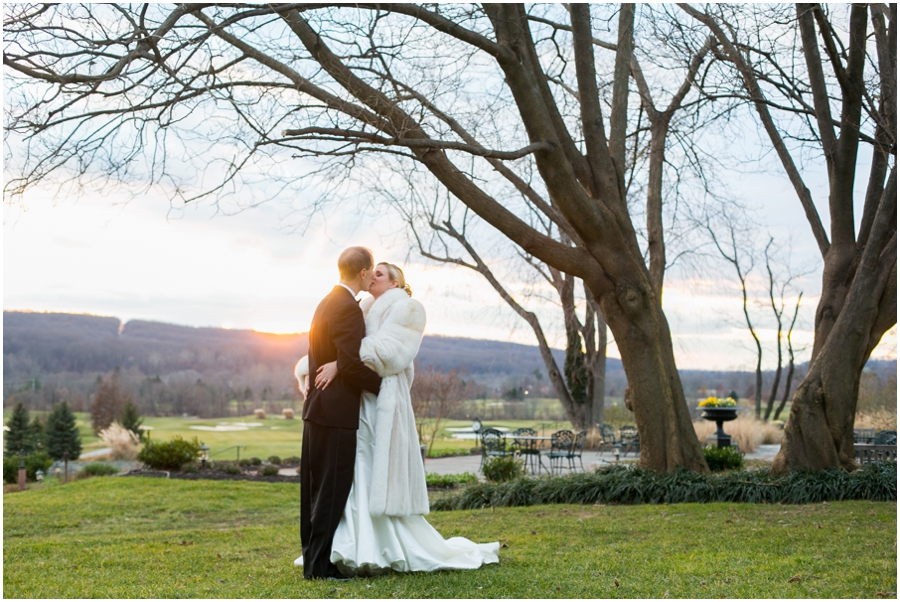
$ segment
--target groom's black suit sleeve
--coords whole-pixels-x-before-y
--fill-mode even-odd
[[[343,307],[345,315],[339,316],[333,326],[333,339],[337,353],[337,365],[339,374],[353,385],[377,394],[380,388],[382,379],[362,362],[359,355],[361,342],[365,335],[365,321],[358,306],[355,302]]]

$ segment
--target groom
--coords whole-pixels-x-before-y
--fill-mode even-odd
[[[361,340],[366,335],[364,318],[355,297],[362,290],[368,290],[374,274],[374,259],[371,251],[363,247],[350,247],[342,252],[338,260],[340,282],[317,306],[309,332],[309,387],[302,413],[304,424],[301,459],[301,534],[304,574],[306,578],[342,578],[337,568],[330,560],[333,538],[342,516],[353,481],[361,394],[363,388],[377,395],[382,379],[362,363],[359,354]],[[336,359],[339,374],[325,390],[317,389],[314,381],[319,367]]]

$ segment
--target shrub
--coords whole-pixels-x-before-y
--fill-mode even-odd
[[[26,480],[35,482],[37,470],[42,470],[45,474],[53,462],[53,461],[45,451],[30,453],[25,458]],[[20,458],[18,455],[11,455],[3,458],[3,480],[7,483],[17,483]]]
[[[120,472],[118,468],[110,464],[95,462],[85,465],[75,476],[76,480],[93,477],[97,477],[114,475]]]
[[[237,464],[236,462],[230,461],[215,461],[210,464],[212,468],[219,470],[227,474],[232,474],[234,475],[241,474],[242,470]]]
[[[291,456],[284,458],[281,464],[284,466],[299,466],[301,462],[301,458],[297,456]]]
[[[274,456],[270,456],[267,460],[270,464],[277,465],[281,465],[282,461],[280,457],[278,456],[272,455]]]
[[[451,488],[466,484],[478,482],[477,475],[466,472],[461,474],[448,474],[444,475],[433,473],[426,473],[426,486],[436,488]]]
[[[466,456],[471,455],[470,449],[452,449],[436,450],[432,449],[428,454],[429,459],[430,458],[455,457],[460,456]],[[478,452],[480,455],[481,451],[479,448]]]
[[[252,457],[249,459],[252,466],[259,466],[262,464],[262,460],[260,458],[256,457]]]
[[[200,468],[200,464],[196,461],[192,461],[182,466],[181,471],[185,473],[195,473],[199,472]]]
[[[719,448],[717,447],[706,447],[702,450],[707,463],[712,472],[716,472],[739,469],[743,464],[743,458],[738,450],[734,447]]]
[[[110,448],[110,459],[117,460],[132,461],[136,459],[137,455],[137,449],[140,439],[138,434],[118,423],[114,422],[109,426],[100,432],[99,437],[103,440],[104,444]]]
[[[275,465],[270,464],[261,467],[259,474],[263,476],[275,476],[279,474],[279,467]]]
[[[288,408],[283,408],[282,412],[284,419],[291,420],[295,418],[294,412],[292,409]]]
[[[592,473],[576,473],[558,477],[520,478],[504,483],[481,483],[473,484],[432,501],[431,510],[479,509],[488,506],[523,506],[564,503],[571,504],[700,503],[719,502],[805,504],[836,500],[896,501],[897,462],[877,462],[851,473],[842,470],[798,471],[775,477],[768,469],[749,471],[745,470],[709,475],[690,472],[682,469],[663,474],[631,467],[604,467]]]
[[[190,441],[184,440],[180,435],[167,442],[158,442],[148,441],[136,458],[152,469],[165,470],[178,470],[184,465],[196,459],[200,451],[200,445],[196,437]]]
[[[258,408],[254,410],[254,414],[255,418],[260,419],[264,419],[266,418],[266,414],[264,410],[260,408]]]
[[[516,456],[498,456],[487,459],[482,467],[482,472],[487,480],[494,483],[505,482],[516,478],[524,473],[524,461],[515,457]]]
[[[262,460],[256,457],[251,457],[249,458],[243,458],[238,461],[238,465],[243,467],[258,466],[262,464]]]

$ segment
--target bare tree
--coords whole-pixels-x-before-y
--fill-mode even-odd
[[[896,263],[896,4],[873,4],[834,8],[818,4],[798,4],[792,9],[770,6],[711,6],[702,11],[685,4],[680,6],[713,34],[737,76],[737,86],[751,104],[798,197],[824,261],[822,292],[816,314],[815,335],[810,369],[794,395],[781,450],[773,464],[773,471],[855,466],[852,433],[861,373],[869,356],[886,331],[896,324],[897,306]],[[827,168],[830,232],[826,230],[797,160],[804,151],[815,151]],[[861,143],[870,145],[873,153],[858,232],[854,215],[854,183],[859,164]],[[839,23],[841,13],[846,14],[846,22]]]
[[[793,315],[786,337],[787,349],[789,358],[787,375],[785,381],[784,393],[780,402],[774,413],[773,420],[778,420],[789,398],[795,369],[795,356],[792,338],[792,334],[796,323],[803,294],[802,291],[798,296]]]
[[[769,302],[777,326],[776,339],[777,364],[771,390],[766,405],[764,420],[768,421],[772,415],[773,408],[777,397],[783,370],[783,341],[786,341],[789,355],[789,364],[783,398],[774,418],[776,420],[788,399],[794,370],[794,350],[791,338],[797,319],[803,292],[799,292],[791,322],[785,335],[783,320],[785,306],[785,296],[788,288],[798,275],[793,272],[790,265],[790,257],[779,262],[786,268],[783,277],[779,280],[775,273],[773,253],[774,238],[771,236],[764,250],[765,264],[768,277],[768,292]]]
[[[531,328],[534,334],[551,383],[568,418],[576,429],[592,429],[604,421],[603,413],[606,351],[606,324],[599,309],[590,297],[586,296],[583,322],[577,315],[575,297],[576,278],[530,257],[522,257],[528,268],[533,270],[556,291],[563,314],[564,327],[567,335],[566,362],[564,370],[560,370],[537,314],[527,309],[509,291],[471,243],[463,228],[457,229],[448,219],[439,224],[433,211],[428,213],[428,227],[422,235],[413,214],[407,214],[419,251],[423,256],[436,261],[465,267],[481,274],[501,297]],[[448,247],[448,241],[454,241],[465,255],[454,256]]]
[[[674,357],[669,327],[660,302],[660,275],[659,244],[650,247],[646,258],[629,209],[627,167],[630,75],[634,46],[634,4],[618,9],[612,80],[599,81],[590,6],[571,4],[568,31],[535,22],[522,5],[445,6],[391,5],[184,5],[171,8],[160,5],[23,6],[6,9],[4,62],[11,76],[7,136],[23,147],[8,164],[17,175],[8,179],[7,194],[16,194],[66,168],[82,185],[94,178],[161,183],[174,198],[191,199],[207,193],[221,199],[243,183],[266,180],[290,183],[296,176],[278,164],[283,152],[325,158],[319,173],[337,183],[363,152],[381,161],[401,161],[424,170],[464,206],[531,257],[583,281],[616,340],[628,378],[642,446],[641,465],[661,472],[681,466],[704,472],[707,468],[691,424]],[[504,187],[516,186],[481,177],[495,159],[543,194],[511,201]],[[496,116],[497,127],[468,141],[453,129],[452,122],[480,122],[494,98],[513,108]],[[532,213],[550,222],[572,240],[569,246],[531,226],[523,217]],[[205,188],[191,184],[197,173],[212,180]],[[199,166],[193,173],[172,168],[193,161]],[[694,50],[698,53],[708,41],[701,36]]]
[[[754,266],[754,258],[752,253],[740,253],[737,239],[736,228],[733,222],[727,221],[726,227],[728,231],[729,240],[722,244],[708,218],[705,225],[720,256],[734,268],[741,286],[742,298],[742,308],[745,323],[755,343],[757,361],[755,371],[756,378],[755,385],[754,401],[755,415],[758,420],[761,416],[762,396],[762,361],[763,355],[762,344],[751,319],[748,306],[748,288],[747,279]]]
[[[429,455],[437,435],[440,431],[443,421],[461,406],[462,402],[472,394],[472,387],[462,379],[457,369],[446,373],[430,366],[417,371],[410,393],[420,441],[426,442]]]
[[[121,385],[120,380],[119,370],[118,368],[100,382],[90,406],[90,413],[93,432],[97,435],[119,419],[123,409],[127,403],[131,403],[131,398]]]

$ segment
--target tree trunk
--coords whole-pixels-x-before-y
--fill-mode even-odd
[[[590,358],[590,374],[592,386],[591,419],[591,427],[605,423],[605,385],[607,352],[607,324],[601,312],[598,307],[594,314],[596,318],[597,346]]]
[[[833,264],[846,265],[846,253],[837,245],[833,245],[826,258],[822,296],[817,314],[816,342],[809,371],[794,396],[781,450],[773,462],[772,471],[778,473],[799,469],[816,470],[832,467],[854,468],[853,429],[861,373],[872,351],[888,328],[896,323],[897,289],[896,272],[896,172],[893,168],[881,198],[868,243],[856,262],[850,266],[849,273],[840,274]],[[842,297],[844,303],[839,307],[835,307],[835,300]]]
[[[789,361],[788,369],[783,397],[774,413],[772,420],[777,421],[786,404],[786,403],[790,396],[790,391],[795,368],[793,356]]]
[[[777,393],[779,388],[782,371],[783,368],[780,361],[776,369],[775,375],[771,391],[767,403],[764,418],[765,422],[769,420],[773,410],[775,401],[777,397]]]
[[[641,289],[620,286],[615,292],[601,295],[597,299],[619,348],[633,399],[633,411],[641,442],[640,467],[661,472],[670,471],[680,466],[699,472],[709,472],[694,430],[674,358],[669,328],[657,297],[651,291],[648,271],[644,269]]]

